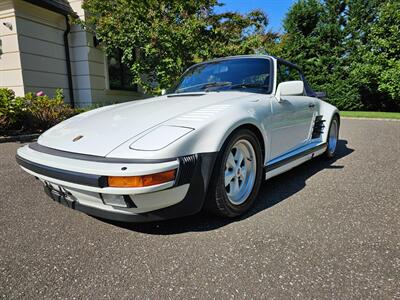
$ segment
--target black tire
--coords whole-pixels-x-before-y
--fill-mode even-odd
[[[339,134],[340,124],[339,117],[336,115],[334,115],[329,126],[329,129],[327,139],[327,148],[324,154],[324,155],[326,159],[330,159],[334,158],[337,152],[337,146],[339,138]],[[332,129],[334,131],[333,126],[336,126],[336,143],[334,147],[333,148],[332,142],[330,139]],[[337,123],[336,124],[336,125],[333,124]]]
[[[262,153],[259,139],[257,137],[253,132],[247,129],[239,129],[230,136],[225,142],[217,158],[212,175],[206,204],[207,210],[216,215],[229,218],[233,218],[243,214],[253,205],[259,191],[263,176],[263,170]],[[244,140],[250,143],[254,150],[256,162],[255,167],[255,177],[252,189],[244,202],[238,205],[233,204],[229,198],[225,186],[225,166],[232,147],[239,141],[243,141]]]

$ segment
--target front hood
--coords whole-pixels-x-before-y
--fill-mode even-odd
[[[44,146],[65,151],[100,156],[105,156],[125,142],[151,128],[159,125],[171,119],[194,110],[245,96],[247,94],[240,92],[221,92],[217,93],[209,93],[197,95],[181,95],[174,97],[163,96],[104,107],[76,116],[61,123],[48,130],[40,136],[38,143]]]

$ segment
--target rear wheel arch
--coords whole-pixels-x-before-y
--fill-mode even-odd
[[[337,148],[337,145],[339,137],[340,123],[340,117],[339,115],[336,111],[332,116],[331,120],[330,121],[327,133],[326,143],[327,147],[325,152],[324,154],[325,158],[330,159],[331,159],[335,156]]]
[[[335,117],[338,121],[338,126],[340,130],[340,127],[341,123],[340,116],[339,112],[335,111],[331,116],[330,119],[327,120],[330,122],[325,123],[325,125],[327,129],[327,133],[325,139],[327,143],[328,136],[328,132],[332,121]]]
[[[334,118],[336,116],[338,120],[338,125],[340,126],[341,121],[340,118],[340,114],[337,112],[334,113],[332,118]]]

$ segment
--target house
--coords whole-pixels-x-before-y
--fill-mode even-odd
[[[106,56],[97,45],[96,40],[91,33],[85,32],[80,25],[70,23],[72,18],[85,18],[85,11],[81,8],[82,0],[0,0],[0,89],[5,87],[13,89],[18,96],[30,92],[42,91],[48,95],[53,96],[57,88],[63,88],[65,96],[65,101],[75,106],[83,106],[125,101],[137,99],[143,96],[131,82],[129,70],[121,64],[121,58],[118,52],[110,57]]]

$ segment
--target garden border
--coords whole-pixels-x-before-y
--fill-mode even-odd
[[[0,139],[0,145],[1,143],[14,142],[28,142],[36,140],[40,135],[41,134],[22,134],[24,135],[6,136],[1,136]]]

